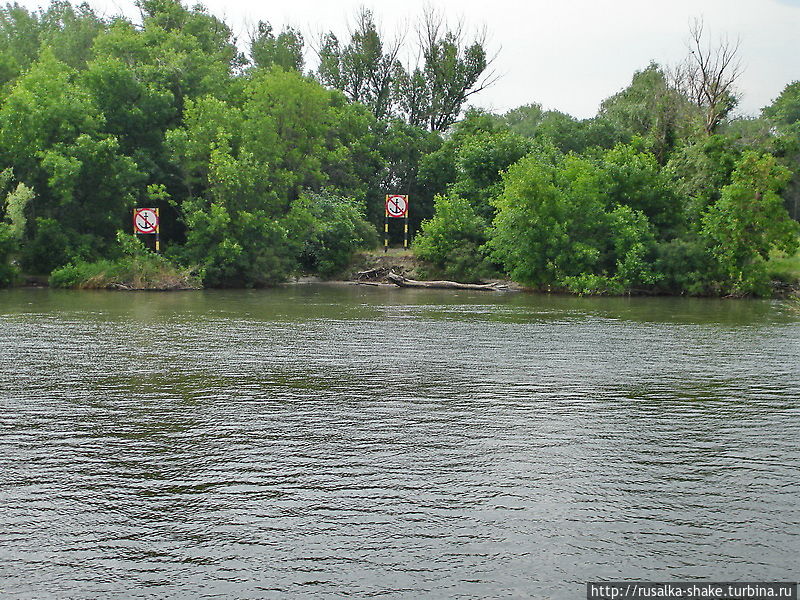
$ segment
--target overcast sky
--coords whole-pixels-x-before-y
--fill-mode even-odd
[[[426,5],[439,10],[454,21],[460,19],[473,29],[486,28],[489,48],[498,54],[493,66],[500,78],[492,87],[472,97],[472,104],[500,112],[534,101],[582,118],[594,116],[601,101],[626,86],[635,72],[654,60],[662,64],[674,64],[687,54],[688,25],[693,18],[702,17],[710,40],[715,41],[722,35],[741,40],[740,53],[745,70],[738,86],[743,95],[739,112],[754,114],[775,98],[788,83],[800,79],[800,0],[561,0],[392,0],[353,1],[296,0],[277,2],[259,0],[205,0],[209,12],[224,19],[241,39],[246,38],[247,27],[261,20],[270,21],[277,31],[287,24],[301,30],[308,40],[329,29],[343,35],[360,5],[372,9],[386,34],[411,30]],[[122,13],[136,15],[132,0],[89,0],[89,4],[106,16]],[[24,0],[20,3],[34,9],[43,3],[38,0]],[[313,64],[315,55],[310,51],[307,61]]]

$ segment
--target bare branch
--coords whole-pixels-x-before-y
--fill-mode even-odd
[[[688,55],[684,61],[671,70],[673,85],[704,112],[704,128],[707,134],[713,133],[720,123],[735,106],[740,98],[734,86],[744,71],[739,57],[740,43],[739,38],[732,42],[724,35],[714,47],[710,42],[704,43],[704,24],[702,19],[694,19],[689,28]]]

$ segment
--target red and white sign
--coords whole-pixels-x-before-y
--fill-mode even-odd
[[[386,214],[390,217],[394,217],[398,218],[407,216],[408,208],[408,195],[386,195]]]
[[[133,217],[134,231],[139,234],[152,234],[158,232],[158,213],[157,209],[151,208],[138,208],[134,210]]]

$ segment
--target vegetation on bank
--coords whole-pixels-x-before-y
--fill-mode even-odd
[[[634,74],[629,86],[603,102],[596,117],[583,120],[530,103],[501,115],[464,108],[470,96],[491,82],[490,54],[481,36],[471,37],[430,11],[421,20],[416,53],[381,34],[370,11],[361,10],[347,40],[324,35],[315,69],[304,65],[304,37],[292,28],[276,33],[267,22],[252,29],[248,53],[241,53],[227,25],[200,7],[189,8],[174,0],[138,0],[143,22],[98,17],[89,7],[57,2],[37,13],[10,3],[0,10],[0,285],[13,283],[21,273],[51,274],[52,285],[72,287],[243,287],[272,285],[300,272],[332,278],[346,269],[355,251],[375,247],[383,228],[385,194],[408,193],[412,247],[427,276],[469,282],[507,276],[531,288],[596,294],[655,293],[740,296],[770,294],[773,279],[798,286],[798,203],[800,196],[800,82],[791,83],[758,118],[732,118],[738,98],[735,62],[714,70],[716,55],[738,49],[706,44],[700,26],[691,30],[695,50],[683,64],[668,68],[652,63]],[[159,207],[164,255],[156,255],[117,232],[129,231],[133,206]],[[401,240],[401,228],[392,223],[392,242]],[[405,55],[421,57],[415,64],[400,61]]]
[[[75,261],[53,271],[48,281],[52,287],[63,288],[90,289],[157,290],[179,290],[200,289],[202,285],[201,278],[190,269],[179,267],[164,257],[149,250],[135,237],[119,232],[117,238],[121,255],[114,260],[104,259],[93,262]]]

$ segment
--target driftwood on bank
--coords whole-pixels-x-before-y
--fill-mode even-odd
[[[415,288],[440,289],[476,290],[491,291],[502,291],[508,287],[502,284],[476,284],[462,283],[450,281],[420,281],[408,279],[400,275],[391,272],[386,275],[388,281],[400,287]]]
[[[364,271],[360,271],[356,273],[356,277],[357,281],[362,281],[365,279],[371,279],[382,278],[386,276],[388,269],[381,267],[370,269]]]

